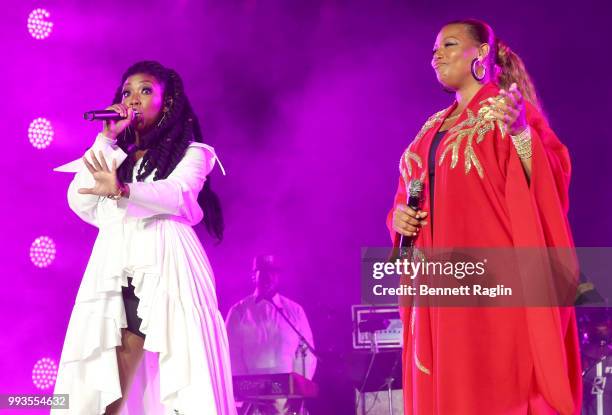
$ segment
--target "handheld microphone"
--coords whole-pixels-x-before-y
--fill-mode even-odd
[[[418,179],[414,179],[410,181],[408,191],[409,196],[407,203],[408,207],[416,211],[419,210],[422,202],[423,182]],[[415,236],[408,236],[400,235],[400,241],[399,246],[401,251],[405,252],[406,251],[400,248],[413,248]]]
[[[113,110],[91,110],[93,111],[88,111],[84,113],[83,118],[88,121],[101,120],[105,120],[120,121],[128,118],[122,116]],[[140,116],[140,113],[134,110],[134,117]]]

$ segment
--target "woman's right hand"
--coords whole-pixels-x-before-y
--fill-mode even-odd
[[[112,110],[116,112],[122,116],[127,118],[119,121],[109,120],[104,121],[104,127],[102,132],[105,136],[114,140],[133,120],[135,115],[133,110],[126,105],[122,103],[117,103],[106,108],[106,110]]]
[[[398,205],[393,213],[393,220],[392,225],[394,231],[405,236],[416,236],[422,226],[426,226],[427,221],[423,220],[428,214],[428,212],[416,211],[405,205]]]

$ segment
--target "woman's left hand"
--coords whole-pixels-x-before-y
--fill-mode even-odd
[[[95,186],[92,188],[82,188],[78,189],[78,193],[83,194],[87,194],[103,196],[115,195],[119,190],[119,185],[116,172],[117,168],[116,160],[113,160],[111,169],[107,164],[102,152],[99,153],[99,160],[95,155],[93,151],[90,152],[92,163],[91,163],[83,156],[83,161],[87,168],[95,179]]]
[[[488,102],[492,105],[490,113],[491,117],[504,123],[508,127],[509,135],[518,135],[527,128],[527,124],[524,99],[521,93],[518,89],[515,82],[510,87],[508,91],[501,89],[498,97],[492,98],[488,98]]]

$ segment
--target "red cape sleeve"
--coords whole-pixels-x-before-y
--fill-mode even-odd
[[[532,106],[528,106],[527,115],[532,137],[532,173],[528,184],[517,151],[512,151],[508,160],[506,184],[506,197],[515,247],[547,248],[570,248],[574,246],[567,218],[568,202],[568,193],[571,165],[567,150],[548,126],[547,122]],[[556,307],[551,303],[549,307],[526,307],[526,317],[535,373],[539,388],[548,402],[563,415],[579,414],[582,394],[580,359],[574,309],[570,307]],[[538,273],[534,274],[533,263],[529,264],[530,268],[524,276],[540,275],[542,281],[535,285],[543,290],[556,284],[552,279],[557,275],[552,270],[552,264],[542,261],[538,266]],[[573,254],[562,253],[555,261],[562,261],[562,265],[570,271],[568,275],[577,276],[577,266]],[[533,281],[526,282],[522,285],[533,288]],[[549,258],[548,253],[543,251],[542,258]]]

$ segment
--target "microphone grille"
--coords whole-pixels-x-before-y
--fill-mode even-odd
[[[408,192],[410,197],[416,197],[420,198],[421,195],[423,190],[423,182],[418,179],[414,179],[410,181],[409,186]]]

